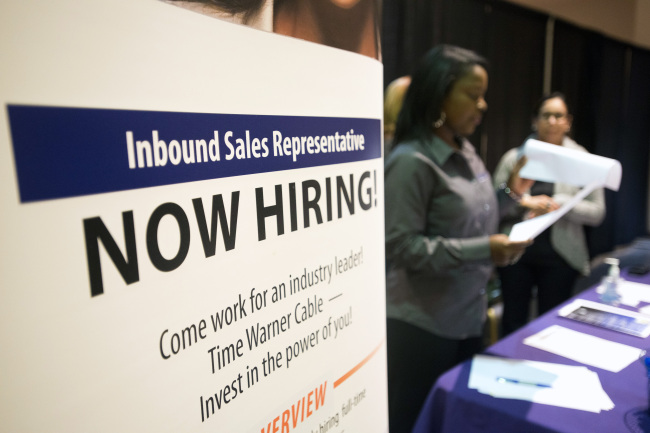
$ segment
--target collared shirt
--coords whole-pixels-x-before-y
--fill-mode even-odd
[[[489,236],[498,232],[499,206],[509,207],[515,204],[512,200],[497,199],[490,176],[473,146],[466,139],[459,140],[460,150],[455,150],[434,135],[426,143],[416,140],[403,143],[396,147],[387,159],[385,168],[386,252],[389,265],[387,277],[387,317],[403,320],[442,337],[462,339],[481,335],[487,304],[486,286],[493,269],[490,255]]]

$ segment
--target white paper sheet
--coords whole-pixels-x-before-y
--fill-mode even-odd
[[[622,170],[621,164],[616,160],[571,149],[529,138],[523,145],[523,153],[527,158],[527,163],[520,172],[520,177],[548,182],[558,182],[578,186],[584,186],[596,182],[610,189],[617,191],[620,185]]]
[[[641,349],[636,348],[568,329],[558,325],[553,325],[523,340],[524,344],[557,354],[576,361],[617,373],[638,359],[642,353]]]
[[[621,296],[620,303],[626,305],[633,307],[637,307],[640,302],[650,303],[650,285],[641,283],[633,282],[622,279],[620,279],[617,290]],[[601,285],[597,287],[596,291],[600,294],[604,292],[604,286]],[[644,313],[650,305],[639,310],[639,312]]]
[[[468,385],[469,389],[476,389],[480,392],[498,398],[509,398],[556,406],[581,410],[598,413],[602,410],[610,410],[615,406],[602,388],[597,374],[584,367],[580,367],[533,361],[508,359],[483,355],[476,355],[473,359]]]
[[[515,241],[524,241],[529,239],[533,239],[540,234],[567,213],[595,189],[603,185],[593,182],[585,187],[570,200],[557,210],[519,223],[514,225],[509,236],[510,240]]]
[[[522,154],[527,157],[527,162],[520,172],[520,176],[524,178],[554,183],[559,182],[584,187],[580,192],[558,210],[515,224],[509,236],[511,241],[522,241],[533,239],[567,213],[595,189],[601,187],[606,187],[613,190],[619,189],[622,172],[621,164],[616,160],[562,147],[532,139],[528,139],[524,145]]]

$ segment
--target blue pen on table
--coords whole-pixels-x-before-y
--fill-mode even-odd
[[[528,382],[530,381],[524,381],[516,379],[503,377],[497,377],[496,380],[500,383],[506,383],[519,384],[532,386],[544,388],[551,388],[551,385],[542,383]]]

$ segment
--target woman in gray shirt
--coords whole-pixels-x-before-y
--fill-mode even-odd
[[[486,314],[486,286],[494,265],[506,265],[517,260],[529,242],[510,242],[505,235],[497,234],[500,215],[516,205],[521,193],[532,184],[518,177],[521,160],[506,185],[495,194],[489,174],[474,148],[465,137],[472,135],[488,106],[484,98],[488,80],[485,60],[474,52],[453,46],[439,46],[428,53],[414,73],[397,124],[394,149],[386,161],[385,174],[387,281],[387,336],[390,433],[410,432],[429,389],[440,374],[482,349],[482,330]]]

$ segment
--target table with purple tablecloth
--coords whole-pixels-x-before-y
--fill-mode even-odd
[[[488,348],[484,353],[508,358],[547,362],[567,365],[584,366],[597,373],[603,388],[616,406],[611,410],[596,413],[511,399],[495,398],[467,387],[471,366],[471,360],[459,365],[442,375],[432,389],[423,408],[413,433],[459,433],[490,432],[507,433],[511,432],[538,433],[556,432],[575,433],[609,433],[650,432],[650,418],[647,414],[649,386],[645,368],[640,362],[634,362],[618,373],[579,363],[570,359],[526,345],[522,341],[554,324],[587,334],[642,349],[650,349],[650,337],[644,339],[557,316],[559,306]],[[576,298],[598,301],[598,296],[594,287],[579,294]],[[628,280],[650,284],[650,275],[639,277],[623,273],[623,277]]]

